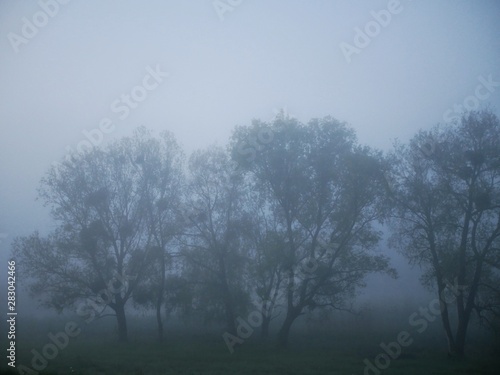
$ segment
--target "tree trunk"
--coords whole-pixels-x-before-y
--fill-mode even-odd
[[[271,318],[272,317],[263,315],[261,329],[261,339],[266,340],[269,336],[269,327],[271,319]]]
[[[228,287],[227,286],[223,289],[225,289],[225,296],[224,301],[225,301],[226,323],[228,332],[234,335],[236,335],[236,328],[235,319],[234,308]]]
[[[469,227],[471,220],[473,205],[472,191],[469,189],[469,197],[467,210],[464,219],[464,225],[462,229],[461,240],[459,248],[458,261],[458,269],[457,282],[459,286],[465,285],[466,267],[466,255],[467,243],[469,232]],[[456,334],[454,355],[459,358],[464,358],[464,350],[467,327],[470,314],[466,311],[467,309],[464,299],[465,298],[463,290],[458,290],[457,303],[458,325]]]
[[[261,309],[262,318],[261,331],[261,339],[266,340],[269,336],[269,329],[270,323],[272,319],[272,314],[277,296],[278,294],[278,290],[279,284],[278,284],[274,295],[272,300],[264,299]]]
[[[450,324],[449,317],[449,313],[448,308],[446,304],[444,304],[444,308],[441,312],[441,318],[444,329],[447,337],[448,345],[448,350],[449,354],[451,354],[456,351],[455,350],[455,338],[454,338]]]
[[[279,331],[278,336],[278,347],[282,348],[286,348],[288,345],[288,341],[290,329],[293,323],[298,316],[299,315],[294,312],[292,312],[289,310],[285,319]]]
[[[233,301],[227,278],[226,268],[224,260],[220,255],[219,259],[220,275],[220,280],[222,288],[224,303],[226,319],[226,324],[228,332],[233,335],[237,335],[236,334],[235,311]]]
[[[121,342],[127,342],[128,340],[128,335],[126,319],[126,318],[123,300],[116,303],[115,311],[118,325],[118,340]]]
[[[465,357],[465,347],[468,325],[470,321],[471,313],[471,306],[467,306],[467,307],[464,311],[463,315],[459,318],[456,337],[455,344],[455,353],[456,357],[461,359]],[[475,290],[471,290],[471,295],[475,294]]]
[[[446,334],[447,339],[448,343],[448,354],[451,355],[455,352],[455,340],[451,326],[449,316],[448,302],[447,302],[445,294],[445,286],[440,277],[438,277],[438,297],[440,302],[441,314],[441,321]]]
[[[483,259],[482,257],[477,260],[477,262],[474,273],[474,277],[467,297],[465,298],[463,291],[463,283],[458,285],[462,287],[460,288],[457,300],[458,316],[458,323],[456,335],[454,356],[462,360],[465,356],[465,346],[468,326],[472,313],[472,311],[476,297],[479,283],[481,278],[483,263]],[[464,297],[466,300],[464,307]]]
[[[163,302],[164,293],[165,287],[165,273],[166,271],[164,253],[162,248],[161,261],[161,269],[160,284],[158,289],[158,293],[156,305],[156,314],[158,334],[158,338],[159,342],[163,342],[164,337],[162,317],[161,314],[161,309]]]
[[[162,303],[160,299],[159,297],[156,306],[156,317],[157,321],[158,337],[159,342],[163,342],[163,337],[164,339],[163,332],[163,324],[161,314],[161,307]]]
[[[457,329],[456,338],[453,346],[450,352],[450,356],[454,357],[458,359],[463,359],[465,356],[465,350],[466,336],[468,324],[468,319],[466,320],[459,320]]]

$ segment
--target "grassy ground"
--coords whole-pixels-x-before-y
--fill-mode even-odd
[[[40,374],[93,374],[125,375],[154,374],[256,374],[299,374],[303,375],[322,374],[363,374],[365,366],[363,360],[367,358],[372,361],[381,350],[376,343],[381,343],[378,337],[371,338],[335,337],[329,336],[295,335],[293,342],[288,350],[278,350],[270,343],[265,345],[256,339],[247,341],[236,347],[234,353],[230,354],[221,337],[213,335],[172,335],[161,345],[151,340],[132,340],[128,343],[119,344],[108,334],[103,334],[99,337],[78,337],[56,356]],[[436,374],[499,374],[500,362],[491,356],[477,354],[463,361],[450,360],[442,350],[429,349],[429,346],[416,343],[398,358],[391,361],[389,367],[379,374],[403,374],[407,375]],[[23,364],[30,367],[32,355],[31,349],[36,348],[40,351],[47,340],[20,344],[17,350],[17,364]],[[367,371],[367,375],[378,375],[373,371]]]

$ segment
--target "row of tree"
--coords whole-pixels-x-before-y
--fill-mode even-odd
[[[460,123],[438,126],[428,132],[420,131],[407,145],[397,144],[388,155],[358,144],[353,130],[333,118],[313,119],[306,125],[280,113],[271,124],[253,120],[252,125],[236,128],[227,149],[214,147],[193,153],[187,161],[171,133],[154,136],[142,127],[134,135],[82,153],[73,154],[58,166],[53,166],[42,180],[39,195],[51,209],[58,228],[45,237],[37,233],[14,240],[13,254],[31,279],[30,289],[48,306],[61,310],[92,299],[115,312],[120,340],[127,340],[126,303],[131,300],[156,310],[159,340],[163,339],[164,314],[176,310],[182,317],[200,311],[206,319],[225,321],[228,333],[237,334],[236,319],[257,304],[262,310],[262,334],[265,338],[277,310],[284,312],[277,343],[285,347],[294,321],[308,310],[319,308],[350,309],[351,301],[369,273],[380,272],[397,277],[387,258],[375,250],[381,238],[378,223],[390,222],[395,245],[414,263],[426,269],[422,281],[443,296],[447,280],[457,280],[460,287],[453,302],[459,318],[454,330],[450,318],[451,305],[442,298],[442,320],[452,353],[463,356],[467,329],[473,312],[490,324],[495,324],[500,300],[499,279],[500,257],[500,127],[498,118],[489,111],[465,113]],[[115,288],[105,303],[99,294],[117,275],[127,280],[121,288]]]

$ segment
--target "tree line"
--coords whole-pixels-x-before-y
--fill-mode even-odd
[[[266,339],[271,321],[282,311],[277,338],[278,346],[286,347],[293,322],[307,311],[322,308],[350,310],[357,291],[365,286],[365,277],[375,272],[398,277],[387,256],[376,251],[382,237],[380,222],[392,231],[390,244],[423,269],[422,283],[436,291],[441,303],[441,320],[448,339],[450,354],[463,357],[468,327],[473,315],[496,330],[500,300],[500,124],[496,115],[486,110],[464,113],[459,121],[418,132],[407,144],[398,143],[387,153],[359,144],[352,128],[333,118],[312,119],[306,125],[281,113],[271,122],[254,121],[249,125],[235,128],[228,145],[196,151],[187,158],[171,133],[164,132],[157,136],[145,128],[138,128],[133,135],[75,154],[48,170],[40,184],[38,195],[49,206],[57,228],[47,235],[34,234],[14,239],[13,255],[29,279],[31,294],[38,296],[44,305],[57,310],[74,309],[84,314],[112,312],[116,317],[119,341],[127,341],[126,305],[132,303],[152,309],[156,314],[159,341],[164,339],[163,321],[171,311],[183,316],[200,313],[206,320],[223,322],[229,335],[237,335],[237,318],[256,306],[262,311],[261,334]],[[447,282],[456,280],[461,287],[453,291],[456,298],[446,300]],[[106,296],[101,294],[112,283]]]

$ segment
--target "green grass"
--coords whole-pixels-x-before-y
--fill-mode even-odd
[[[120,344],[116,342],[108,335],[104,333],[99,337],[77,337],[55,358],[49,362],[49,366],[39,374],[107,375],[186,374],[192,375],[203,374],[275,374],[280,375],[347,374],[363,374],[364,365],[363,360],[367,358],[372,361],[382,351],[378,346],[380,337],[321,336],[295,335],[289,349],[285,350],[277,350],[272,343],[264,344],[253,338],[236,347],[234,353],[230,354],[221,337],[217,335],[170,335],[164,344],[160,345],[151,339],[147,340],[142,339]],[[500,362],[489,356],[469,358],[463,361],[450,360],[442,350],[429,349],[427,345],[415,343],[400,358],[391,361],[390,366],[379,373],[392,375],[451,374],[498,374]],[[46,341],[41,340],[18,346],[18,364],[30,365],[31,357],[30,350],[34,348],[40,351]]]

